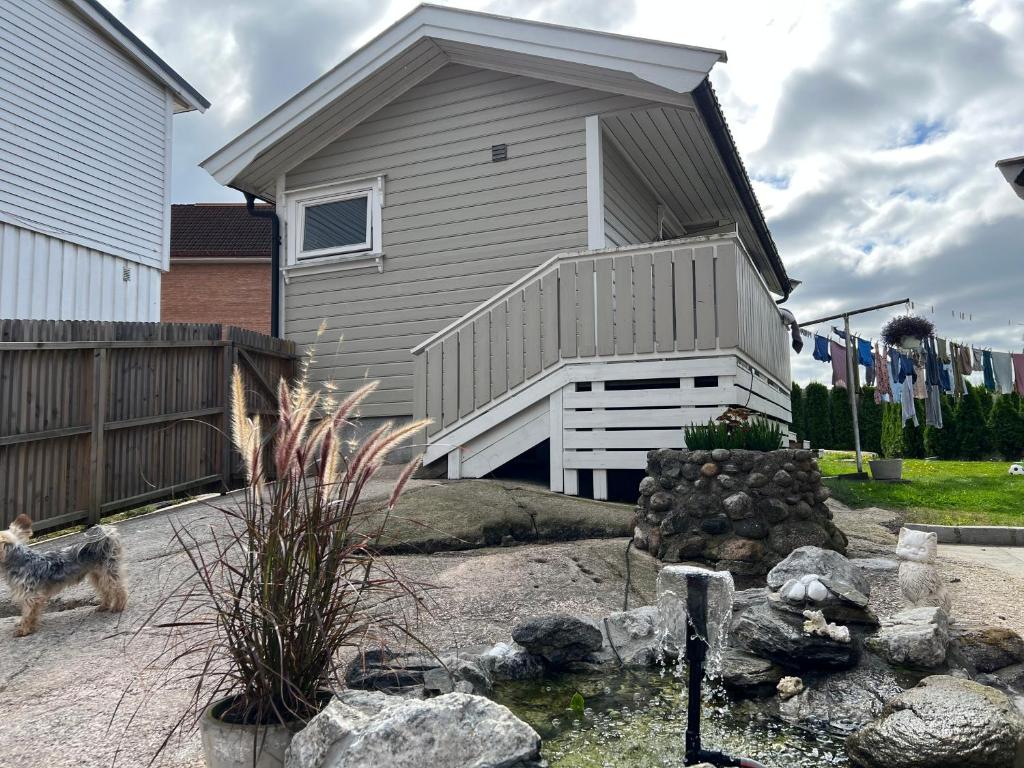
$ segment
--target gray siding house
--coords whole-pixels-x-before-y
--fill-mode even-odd
[[[706,76],[724,52],[422,5],[202,163],[218,181],[273,203],[282,224],[281,319],[284,335],[302,344],[318,344],[313,382],[332,381],[344,392],[371,378],[382,383],[361,414],[366,419],[432,418],[425,439],[426,461],[447,460],[448,477],[481,477],[544,440],[549,444],[552,489],[577,494],[585,472],[598,499],[607,496],[607,471],[643,468],[647,449],[681,445],[681,426],[706,421],[731,405],[744,405],[782,422],[789,420],[789,360],[784,323],[776,306],[792,289]]]

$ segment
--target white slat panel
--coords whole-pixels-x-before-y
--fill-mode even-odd
[[[676,429],[664,429],[597,431],[566,430],[564,437],[564,445],[566,449],[620,449],[624,448],[649,450],[659,448],[680,448],[683,444],[683,436],[681,427]],[[621,411],[619,417],[622,423],[618,426],[627,426],[631,421],[629,411]]]
[[[645,469],[647,465],[647,451],[635,451],[631,450],[615,451],[578,451],[566,450],[564,454],[564,463],[567,470],[590,469]],[[566,493],[570,493],[567,488]]]

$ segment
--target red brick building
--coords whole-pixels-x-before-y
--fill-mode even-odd
[[[161,283],[161,322],[222,323],[270,333],[271,257],[271,221],[251,216],[243,204],[200,204],[173,204],[171,222],[170,271],[163,275]]]

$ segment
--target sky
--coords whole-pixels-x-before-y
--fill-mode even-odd
[[[727,50],[729,63],[715,65],[711,77],[789,275],[803,282],[786,305],[805,320],[909,296],[942,336],[1000,350],[1021,351],[1024,346],[1024,207],[994,165],[997,159],[1024,154],[1024,3],[1020,0],[771,0],[459,0],[455,6]],[[175,118],[173,194],[175,202],[240,201],[240,193],[219,186],[197,164],[415,6],[407,0],[103,0],[112,11],[214,104],[208,111]],[[795,381],[828,380],[830,368],[812,360],[806,348],[792,359]],[[896,309],[851,318],[853,332],[872,339]]]

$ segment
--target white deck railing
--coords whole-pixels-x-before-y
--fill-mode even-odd
[[[786,388],[789,384],[789,357],[785,330],[779,311],[736,235],[720,235],[556,256],[414,348],[416,415],[434,420],[428,432],[431,436],[539,377],[563,361],[672,357],[681,352],[741,350]]]

